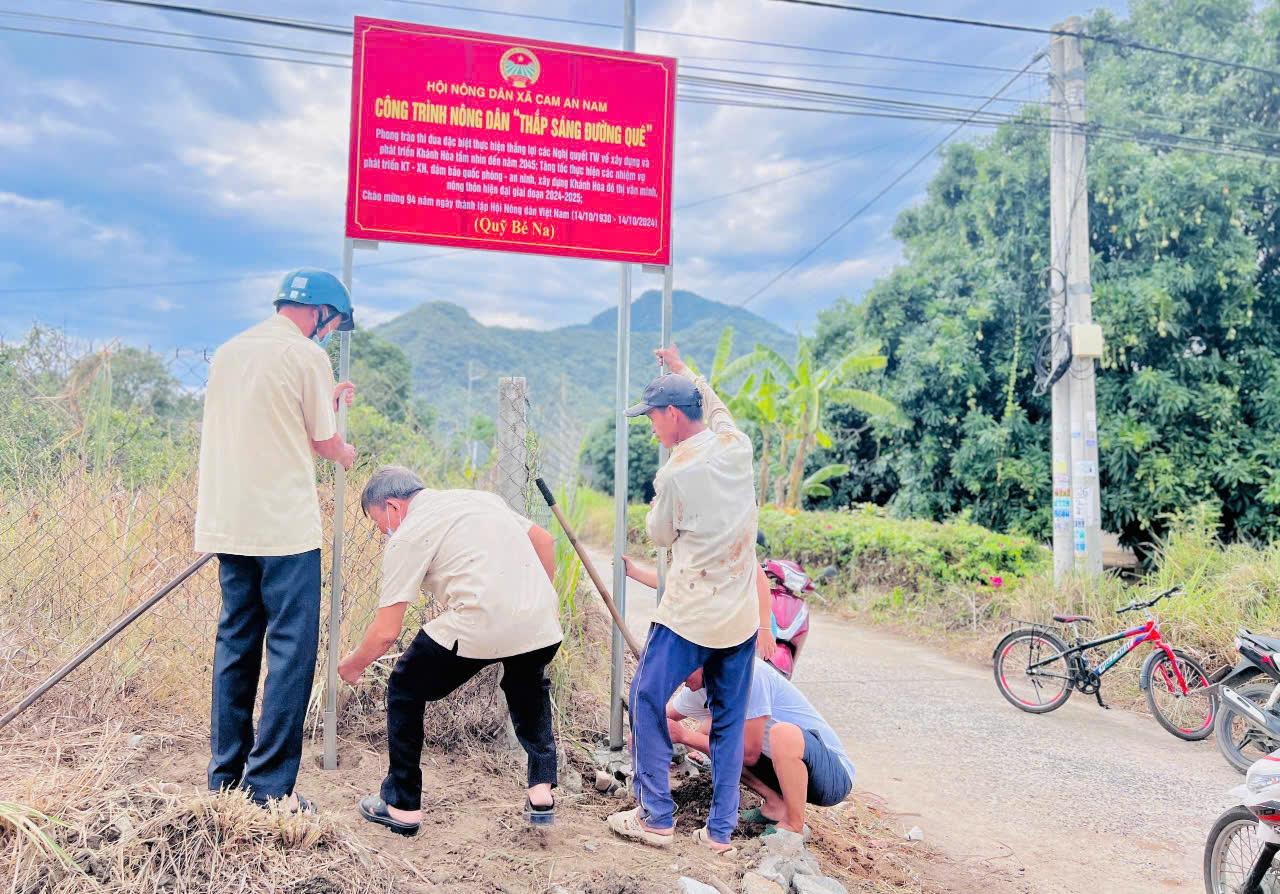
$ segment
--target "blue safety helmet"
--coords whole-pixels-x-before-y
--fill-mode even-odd
[[[339,279],[326,271],[314,268],[301,268],[286,275],[278,290],[274,303],[277,309],[283,300],[304,305],[332,307],[342,319],[337,331],[349,331],[354,329],[353,309],[349,291]],[[333,319],[332,315],[326,316],[322,312],[315,329],[317,333]]]

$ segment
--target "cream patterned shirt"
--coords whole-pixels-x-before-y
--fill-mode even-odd
[[[683,375],[693,381],[702,397],[705,430],[677,445],[654,479],[656,499],[645,521],[650,538],[660,547],[672,547],[672,562],[663,599],[654,619],[689,641],[708,648],[736,647],[754,636],[760,622],[755,551],[757,512],[754,489],[752,441],[737,428],[727,408],[702,377],[696,377],[686,369]]]

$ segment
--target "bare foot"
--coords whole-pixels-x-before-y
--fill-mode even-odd
[[[549,807],[554,805],[551,786],[549,783],[542,783],[529,788],[527,792],[528,798],[531,804],[536,807]]]
[[[386,807],[388,815],[399,822],[410,824],[420,824],[422,817],[422,810],[402,810],[387,803]]]

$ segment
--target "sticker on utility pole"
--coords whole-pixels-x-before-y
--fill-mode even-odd
[[[1095,477],[1097,474],[1097,465],[1095,461],[1083,460],[1077,462],[1076,475],[1083,477]]]
[[[1053,515],[1055,519],[1070,520],[1070,495],[1063,496],[1055,496],[1053,502]]]
[[[1086,487],[1076,488],[1075,503],[1075,511],[1074,518],[1077,520],[1088,520],[1092,515],[1092,490]]]

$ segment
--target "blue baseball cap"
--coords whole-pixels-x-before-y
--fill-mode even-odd
[[[701,396],[693,382],[679,374],[669,373],[656,379],[645,388],[641,401],[627,409],[625,413],[626,417],[637,417],[645,414],[653,409],[674,406],[681,408],[701,406],[702,401]]]

